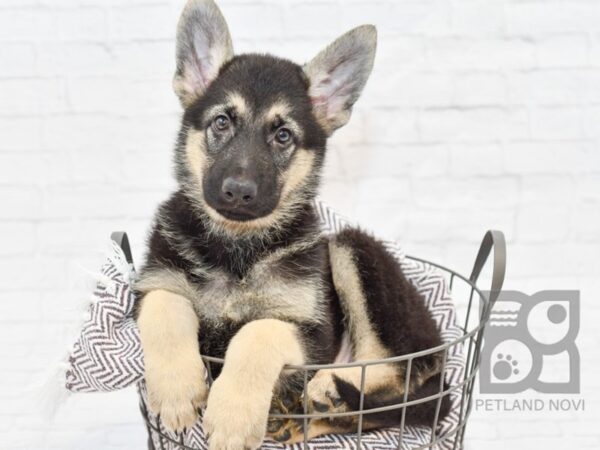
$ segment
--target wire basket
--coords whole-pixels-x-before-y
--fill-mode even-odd
[[[296,450],[346,448],[411,449],[462,449],[466,427],[472,408],[474,382],[479,368],[483,333],[494,304],[500,293],[504,278],[506,263],[506,253],[504,235],[498,231],[488,231],[485,235],[476,258],[472,272],[468,278],[442,265],[412,256],[405,256],[406,260],[435,268],[444,277],[447,290],[453,292],[452,300],[457,309],[457,336],[437,347],[414,353],[379,360],[359,361],[345,364],[289,365],[284,368],[300,371],[304,374],[304,392],[305,394],[310,373],[320,369],[361,367],[360,401],[358,410],[332,413],[309,413],[305,402],[303,414],[270,414],[269,418],[303,420],[305,430],[310,419],[358,416],[358,426],[355,434],[336,439],[334,444],[320,446],[304,438],[304,442],[287,447],[278,443],[265,441],[262,449],[292,448]],[[380,364],[396,363],[401,361],[406,363],[406,382],[403,402],[376,408],[364,409],[364,385],[367,368]],[[200,435],[198,445],[190,446],[182,434],[177,435],[166,430],[162,425],[159,418],[149,412],[146,405],[145,385],[142,381],[138,386],[140,397],[140,408],[149,433],[148,448],[154,450],[203,450],[207,448],[205,437]],[[413,362],[416,358],[439,352],[443,355],[439,391],[433,395],[408,401],[408,387]],[[426,402],[436,402],[435,414],[430,428],[427,434],[420,430],[420,443],[407,442],[406,410],[412,406]],[[374,444],[371,431],[363,431],[363,419],[365,415],[401,409],[401,418],[397,428],[385,430],[385,444]],[[492,250],[494,255],[490,291],[483,291],[477,284],[481,272]],[[454,419],[441,428],[439,415],[442,399],[446,396],[451,396]],[[222,359],[202,355],[206,367],[209,386],[213,381],[212,373],[215,366],[224,364]],[[451,366],[450,358],[461,354],[461,366],[459,371]],[[448,381],[448,373],[454,369],[453,381],[444,385],[444,380]],[[127,242],[119,242],[123,246],[128,246]]]

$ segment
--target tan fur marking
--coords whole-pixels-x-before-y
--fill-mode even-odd
[[[209,441],[210,450],[255,448],[259,447],[265,435],[269,408],[274,387],[285,364],[302,364],[304,360],[304,353],[295,325],[274,319],[264,319],[251,322],[243,326],[232,339],[227,350],[223,370],[211,388],[206,411],[203,418],[205,430],[210,434]]]
[[[293,280],[287,280],[273,273],[269,267],[259,262],[242,281],[234,280],[228,275],[219,271],[214,271],[203,287],[199,288],[192,304],[200,316],[212,319],[226,319],[236,321],[243,321],[260,319],[267,317],[289,320],[316,321],[322,320],[324,316],[320,294],[320,280],[312,278]]]
[[[200,191],[202,188],[203,173],[207,162],[207,158],[205,146],[205,139],[204,132],[193,129],[190,129],[188,132],[185,151],[187,160],[190,170],[197,181]]]
[[[296,136],[303,137],[302,129],[295,120],[294,120],[289,116],[293,109],[286,101],[280,100],[272,105],[263,116],[262,122],[269,124],[273,124],[278,119],[283,120],[284,124],[283,126],[290,129]]]
[[[293,191],[302,184],[303,181],[309,176],[313,169],[314,161],[314,153],[305,149],[297,149],[289,166],[289,167],[283,175],[284,183],[281,196],[284,200]]]
[[[189,301],[180,295],[163,290],[154,290],[143,298],[139,316],[137,321],[140,331],[140,338],[144,354],[145,372],[150,409],[161,416],[162,423],[172,430],[181,430],[185,427],[193,426],[197,418],[196,410],[206,401],[207,387],[204,381],[204,366],[200,357],[198,339],[198,319]]]
[[[312,419],[308,425],[307,440],[310,440],[314,438],[325,434],[340,433],[356,431],[356,427],[349,426],[345,428],[335,425],[328,421],[323,419]],[[289,445],[299,443],[304,440],[304,434],[302,431],[301,427],[296,427],[289,429],[291,436],[285,443]]]
[[[264,116],[265,118],[265,122],[272,122],[278,117],[284,118],[285,116],[289,115],[292,110],[291,106],[287,102],[280,100],[273,104],[269,109]]]
[[[235,110],[239,116],[248,116],[250,112],[250,108],[244,97],[240,93],[236,92],[230,92],[227,96],[228,102]]]
[[[203,205],[206,212],[215,223],[221,225],[226,230],[235,234],[241,234],[252,231],[269,228],[277,222],[277,214],[273,213],[261,218],[241,222],[227,219],[221,215],[213,208],[202,199]]]
[[[179,295],[188,299],[194,299],[198,294],[197,289],[190,284],[183,272],[171,269],[162,269],[156,270],[144,271],[140,279],[135,281],[135,289],[143,293],[146,293],[157,290],[166,290],[174,294]]]
[[[356,360],[382,359],[391,356],[388,350],[384,348],[370,322],[368,318],[366,300],[360,279],[351,249],[331,242],[329,246],[333,280],[336,290],[343,299],[341,303],[348,323],[349,332],[354,346],[354,356]]]

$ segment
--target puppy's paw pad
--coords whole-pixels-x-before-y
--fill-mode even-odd
[[[321,371],[310,381],[307,387],[308,405],[311,411],[322,413],[331,412],[341,412],[346,410],[346,404],[341,398],[337,391],[335,380],[335,373],[332,371]]]

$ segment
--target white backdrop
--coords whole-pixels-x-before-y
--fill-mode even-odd
[[[548,288],[582,289],[582,327],[578,340],[582,358],[582,396],[586,401],[586,412],[539,413],[473,412],[466,445],[471,449],[600,448],[600,395],[598,339],[600,254],[600,6],[599,0],[222,0],[220,4],[230,25],[237,51],[268,51],[303,63],[343,30],[368,21],[379,28],[379,47],[374,72],[348,126],[332,138],[322,195],[330,204],[380,235],[401,240],[407,252],[438,261],[465,273],[469,271],[483,231],[498,227],[507,234],[509,257],[506,287],[530,292]],[[145,440],[134,392],[73,397],[50,424],[37,419],[38,404],[25,399],[19,389],[44,372],[65,346],[66,326],[78,313],[67,311],[88,293],[83,268],[95,270],[103,243],[114,228],[128,230],[138,262],[143,252],[145,233],[155,206],[172,190],[171,153],[180,111],[170,86],[173,69],[174,29],[184,0],[0,0],[0,448],[120,449],[144,448]],[[43,444],[32,444],[31,438],[43,438]]]

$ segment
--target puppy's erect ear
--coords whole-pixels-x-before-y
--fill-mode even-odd
[[[223,15],[213,0],[188,0],[180,19],[177,32],[176,71],[173,82],[174,89],[184,107],[191,105],[198,97],[202,95],[208,86],[216,77],[222,65],[233,57],[233,48],[229,31]]]
[[[371,25],[363,25],[348,32],[338,38],[311,61],[305,65],[304,70],[310,81],[309,94],[312,100],[314,113],[321,125],[329,135],[336,129],[344,125],[349,120],[352,107],[358,98],[372,70],[375,55],[377,36],[376,28]]]

